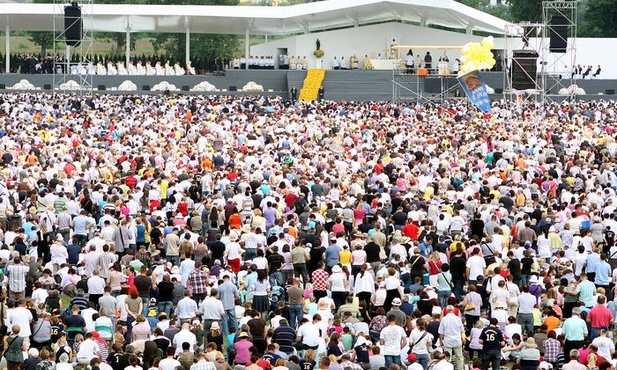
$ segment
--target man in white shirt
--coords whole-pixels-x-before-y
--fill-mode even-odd
[[[192,365],[191,364],[190,370],[216,370],[216,367],[213,362],[207,361],[204,353],[201,353],[196,356],[197,362]]]
[[[462,344],[461,333],[463,333],[465,329],[460,318],[454,314],[454,307],[451,305],[447,305],[447,313],[441,321],[438,331],[443,349],[449,352],[454,356],[456,356],[456,360],[457,364],[456,368],[463,369],[464,364],[463,361]]]
[[[159,370],[175,370],[177,366],[182,366],[180,362],[174,358],[175,354],[175,349],[171,346],[167,348],[167,358],[163,359],[159,362]]]
[[[26,308],[26,300],[22,298],[18,300],[18,306],[13,309],[8,311],[7,317],[9,322],[13,325],[19,325],[20,329],[19,337],[28,338],[32,335],[30,326],[33,321],[33,317],[31,311]]]
[[[536,304],[536,297],[529,292],[529,285],[524,285],[522,289],[522,293],[518,296],[519,310],[518,322],[522,327],[523,333],[533,334],[534,332],[533,321],[534,323],[533,313],[533,309]]]
[[[201,302],[200,311],[202,315],[203,323],[203,328],[206,333],[208,333],[212,324],[216,322],[218,324],[221,322],[222,318],[225,314],[225,311],[222,302],[218,298],[218,289],[212,288],[208,297],[207,297]]]
[[[315,350],[318,348],[320,341],[320,337],[321,337],[319,328],[314,324],[309,322],[308,318],[303,318],[300,323],[301,324],[297,331],[296,343],[294,347],[299,350],[311,349]]]
[[[472,252],[472,256],[467,260],[466,267],[466,272],[469,280],[469,284],[475,285],[478,276],[486,276],[486,263],[483,257],[480,256],[480,248],[475,247]]]
[[[178,318],[181,323],[186,323],[191,319],[197,316],[199,310],[196,302],[191,297],[190,291],[187,288],[184,293],[184,297],[178,303],[175,312]]]
[[[607,333],[608,329],[605,325],[600,328],[600,335],[594,339],[593,338],[592,344],[596,345],[598,349],[598,354],[606,359],[611,359],[613,354],[615,351],[615,346],[611,339],[607,337]]]
[[[101,358],[102,356],[98,345],[92,338],[92,333],[88,331],[85,335],[85,340],[79,345],[79,349],[77,355],[77,360],[79,364],[85,365],[90,364],[90,361],[94,358]]]
[[[383,356],[384,354],[386,368],[389,370],[392,364],[396,364],[402,367],[401,360],[401,355],[402,349],[406,346],[407,342],[406,333],[402,327],[396,325],[396,315],[388,315],[388,325],[381,330],[380,335],[380,343],[383,347]]]
[[[85,271],[84,273],[89,276],[92,276],[94,271],[99,268],[99,258],[101,253],[97,252],[95,245],[90,245],[89,252],[84,255]]]
[[[176,348],[175,355],[179,355],[182,351],[182,343],[189,343],[190,347],[189,351],[192,352],[194,351],[194,348],[197,342],[196,337],[190,330],[190,323],[183,323],[181,329],[173,338],[172,342]]]
[[[89,278],[87,282],[89,298],[89,302],[93,303],[98,306],[98,300],[103,296],[106,283],[104,279],[99,276],[99,270],[97,269],[93,271],[93,275]]]
[[[570,361],[562,366],[562,370],[587,370],[587,366],[584,365],[578,362],[578,359],[580,354],[578,350],[576,349],[572,349],[569,354],[569,357]]]

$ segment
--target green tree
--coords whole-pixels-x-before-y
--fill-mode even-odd
[[[509,13],[513,22],[523,22],[527,21],[532,22],[541,22],[543,18],[542,0],[509,0],[508,3]]]
[[[582,17],[579,17],[580,25],[578,36],[603,37],[617,37],[617,24],[615,21],[617,18],[617,0],[586,0],[582,7]]]
[[[199,59],[202,68],[209,68],[213,63],[215,58],[231,58],[238,48],[239,42],[239,38],[234,35],[190,34],[190,47],[191,59],[195,60]],[[172,64],[176,60],[184,61],[186,41],[184,32],[176,34],[157,34],[154,36],[153,43],[155,54],[165,53]],[[186,5],[238,5],[240,0],[184,0],[180,1],[174,0],[160,0],[163,4]],[[163,64],[167,60],[161,60]]]
[[[53,48],[54,40],[54,32],[44,31],[31,31],[27,32],[30,41],[36,45],[40,47],[40,55],[43,56],[47,54],[47,50]],[[32,3],[49,3],[49,0],[31,0]]]

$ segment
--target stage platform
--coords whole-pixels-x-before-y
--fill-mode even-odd
[[[151,90],[155,85],[164,81],[174,85],[178,90],[171,93],[214,95],[257,95],[261,93],[237,91],[251,81],[264,86],[264,95],[279,96],[288,100],[290,88],[295,87],[300,91],[307,71],[275,70],[229,70],[224,75],[166,76],[92,76],[93,93],[123,93],[112,90],[128,79],[138,87],[136,93],[164,93]],[[419,86],[430,89],[422,94],[440,94],[435,89],[442,89],[441,80],[447,80],[445,88],[456,87],[457,81],[452,74],[443,78],[438,75],[424,76],[399,74],[383,70],[327,70],[323,84],[325,98],[331,100],[364,101],[391,100],[393,96],[393,79],[411,91],[417,91]],[[603,99],[608,100],[617,99],[617,80],[600,79],[575,81],[577,85],[587,93],[576,99]],[[0,91],[15,91],[10,88],[23,79],[27,80],[40,91],[51,91],[54,82],[53,75],[4,74],[0,74]],[[482,74],[486,83],[497,92],[490,98],[497,99],[503,98],[504,75],[500,72],[486,72]],[[190,90],[203,81],[209,82],[219,90],[214,92],[195,92]],[[452,88],[444,98],[455,98],[456,88]],[[551,100],[558,100],[557,91],[549,91]],[[79,81],[79,76],[67,76],[63,79]],[[409,94],[409,100],[413,100],[413,94]],[[400,97],[406,101],[404,94]]]

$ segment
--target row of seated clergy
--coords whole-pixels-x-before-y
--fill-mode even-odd
[[[129,62],[128,67],[124,65],[124,62],[120,61],[115,63],[110,61],[106,65],[100,62],[95,66],[90,63],[86,65],[71,66],[71,72],[75,74],[118,75],[165,75],[169,76],[192,75],[196,74],[195,68],[192,67],[190,61],[187,62],[187,69],[183,68],[178,61],[172,67],[168,61],[163,65],[158,61],[153,67],[150,61],[147,61],[145,67],[140,60],[136,65],[131,61]]]
[[[291,70],[306,70],[308,66],[308,61],[306,57],[307,56],[302,57],[298,56],[296,57],[292,56],[289,60],[289,65]]]
[[[249,69],[274,69],[274,65],[275,61],[273,57],[264,57],[251,57],[248,59],[249,63],[248,65]],[[234,58],[231,62],[230,68],[235,69],[242,69],[246,68],[247,59],[243,57],[239,58]]]

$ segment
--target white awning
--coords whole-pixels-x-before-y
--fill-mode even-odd
[[[252,6],[133,5],[129,4],[104,5],[100,4],[82,5],[84,28],[93,31],[126,32],[128,27],[132,32],[183,33],[187,31],[195,33],[244,35],[248,29],[250,35],[282,35],[297,34],[390,21],[411,22],[427,26],[434,25],[454,29],[502,34],[508,22],[452,0],[329,0],[320,2],[278,7]],[[5,29],[8,23],[10,30],[29,31],[60,31],[64,28],[63,11],[64,4],[1,3],[0,8],[0,28]]]

